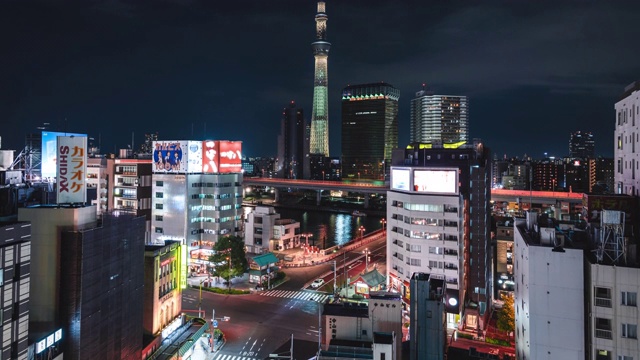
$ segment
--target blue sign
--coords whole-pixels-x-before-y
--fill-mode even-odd
[[[216,328],[218,327],[218,322],[217,320],[213,320],[213,327]]]

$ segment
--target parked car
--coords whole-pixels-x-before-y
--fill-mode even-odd
[[[312,284],[310,285],[314,288],[318,288],[320,287],[324,284],[324,280],[320,278],[314,280]]]

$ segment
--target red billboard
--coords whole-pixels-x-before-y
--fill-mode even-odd
[[[242,152],[242,142],[238,141],[219,141],[219,156],[218,169],[220,173],[237,173],[242,171]]]
[[[203,153],[202,156],[202,173],[218,173],[219,155],[219,141],[207,140],[203,141],[202,148]]]

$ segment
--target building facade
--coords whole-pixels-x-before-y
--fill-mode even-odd
[[[31,281],[30,271],[31,267],[31,224],[27,222],[0,222],[0,257],[2,261],[0,265],[0,285],[2,289],[2,297],[3,331],[0,335],[0,359],[5,360],[13,359],[24,360],[28,359],[29,328]]]
[[[640,175],[639,171],[640,163],[640,149],[636,150],[640,142],[640,81],[636,81],[626,87],[619,101],[615,104],[616,118],[614,136],[615,136],[614,155],[616,171],[615,174],[615,193],[640,196]]]
[[[417,92],[415,97],[411,102],[410,127],[410,142],[431,143],[452,143],[465,142],[469,141],[468,129],[468,116],[469,108],[468,101],[466,96],[449,95],[438,95],[424,89]]]
[[[297,108],[295,102],[292,100],[288,107],[283,108],[281,124],[281,132],[278,138],[278,146],[277,171],[280,176],[287,179],[303,179],[303,168],[305,156],[305,134],[306,124],[304,120],[302,108]]]
[[[160,336],[163,329],[182,314],[182,289],[179,285],[182,274],[181,269],[182,254],[183,248],[179,241],[165,241],[165,245],[145,245],[144,260],[144,301],[143,326],[145,335]]]
[[[472,329],[485,327],[492,293],[490,223],[489,201],[490,197],[490,164],[489,151],[480,143],[451,149],[442,147],[421,147],[413,144],[410,149],[397,150],[394,154],[391,172],[391,188],[387,194],[387,271],[389,279],[388,288],[401,293],[407,306],[411,300],[409,281],[414,273],[427,273],[434,279],[443,279],[446,283],[446,298],[447,326],[452,327],[462,326]]]
[[[191,267],[191,271],[206,270],[206,266],[211,266],[208,259],[213,253],[213,247],[220,237],[232,235],[243,237],[242,200],[241,143],[229,141],[210,141],[159,141],[154,143],[154,167],[152,187],[152,204],[151,243],[161,245],[167,240],[176,240],[187,246],[187,252],[183,252],[185,257],[182,265]],[[186,287],[186,277],[183,277],[181,286]]]
[[[329,124],[328,101],[328,56],[331,45],[327,40],[327,23],[328,17],[325,11],[326,3],[320,0],[317,5],[317,13],[315,17],[316,27],[316,41],[312,43],[312,47],[315,60],[314,87],[312,111],[310,135],[310,154],[320,154],[326,157],[330,156],[329,149]]]
[[[341,162],[343,179],[359,179],[386,180],[393,150],[398,147],[398,102],[400,95],[400,91],[387,83],[374,83],[349,86],[343,89],[342,94],[342,151]]]
[[[560,237],[555,227],[543,222],[538,222],[536,213],[528,212],[527,219],[517,218],[514,225],[514,234],[515,320],[516,358],[521,359],[538,359],[542,358],[576,360],[585,359],[584,263],[583,249],[570,247],[571,242]]]
[[[277,213],[273,207],[261,206],[257,206],[252,212],[247,215],[245,226],[245,243],[248,252],[259,254],[293,248],[300,246],[300,223],[292,219],[281,219],[279,213]]]
[[[415,360],[444,360],[446,351],[446,324],[444,295],[446,288],[446,282],[441,279],[431,279],[428,274],[420,273],[414,273],[411,279],[411,289],[410,340],[410,359]]]

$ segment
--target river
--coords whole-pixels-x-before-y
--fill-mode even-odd
[[[321,248],[327,248],[336,245],[341,245],[356,237],[360,236],[359,227],[364,226],[364,235],[382,228],[381,217],[369,215],[367,216],[354,216],[350,214],[339,213],[324,211],[312,211],[284,208],[277,208],[277,212],[281,214],[280,218],[285,219],[289,218],[300,222],[300,229],[301,233],[310,233],[314,235],[309,238],[309,244],[317,246]],[[245,213],[250,212],[252,208],[244,207]],[[306,241],[304,237],[302,241]]]

